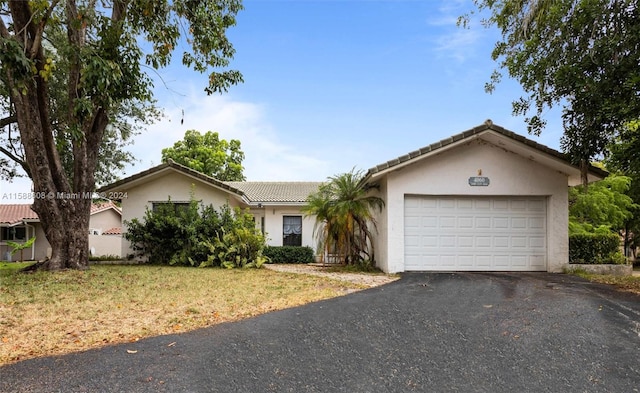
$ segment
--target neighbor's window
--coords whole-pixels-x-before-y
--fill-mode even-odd
[[[302,216],[283,216],[283,246],[302,246]]]
[[[23,226],[17,226],[15,227],[2,227],[0,233],[0,240],[3,241],[7,240],[12,241],[23,241],[27,240],[27,228]]]

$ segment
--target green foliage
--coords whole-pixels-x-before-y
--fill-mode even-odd
[[[259,268],[270,259],[262,254],[265,246],[265,237],[254,228],[240,227],[235,227],[231,232],[223,234],[222,239],[215,238],[207,243],[210,253],[206,261],[200,264],[200,267],[217,266],[221,266],[228,269],[235,268]]]
[[[376,231],[376,222],[373,215],[373,210],[381,210],[385,202],[380,198],[369,194],[370,186],[364,182],[364,172],[353,169],[351,172],[340,174],[329,178],[327,183],[323,184],[317,192],[309,196],[303,210],[308,215],[316,215],[316,225],[315,232],[318,239],[319,246],[325,253],[338,255],[347,264],[354,264],[364,260],[376,261],[372,240],[372,230]]]
[[[637,207],[629,196],[625,194],[629,189],[631,178],[612,174],[603,180],[594,183],[589,186],[586,192],[582,186],[573,187],[569,188],[569,214],[570,222],[574,223],[573,230],[570,225],[570,231],[579,232],[578,223],[586,232],[593,232],[593,229],[604,226],[616,231],[624,227],[625,221],[633,216],[632,210]]]
[[[613,233],[584,233],[580,234],[574,234],[569,236],[569,262],[575,264],[625,264],[626,260],[619,250],[620,244],[620,239],[618,235]]]
[[[170,159],[178,163],[217,179],[223,181],[244,181],[242,162],[244,158],[244,154],[241,150],[241,144],[239,140],[233,140],[228,141],[219,138],[219,133],[208,131],[203,135],[195,130],[188,130],[185,134],[184,139],[175,143],[173,147],[162,149],[162,161],[165,162]]]
[[[109,255],[94,256],[90,256],[89,259],[91,261],[121,261],[119,260],[123,259],[116,255],[109,254]]]
[[[12,248],[11,255],[13,255],[17,252],[31,247],[34,243],[36,239],[36,237],[34,236],[23,243],[15,242],[7,240],[6,243],[8,246]]]
[[[635,255],[636,248],[640,247],[640,142],[640,121],[636,120],[625,125],[616,141],[609,146],[609,155],[606,161],[607,167],[612,170],[617,171],[631,178],[631,185],[626,193],[634,202],[637,207],[632,210],[633,216],[625,221],[625,225],[621,233],[624,239],[625,250]]]
[[[165,203],[156,205],[155,211],[147,209],[143,220],[134,219],[126,223],[127,231],[123,236],[132,243],[132,248],[149,263],[194,266],[259,267],[265,260],[261,253],[265,245],[265,238],[256,228],[252,217],[248,212],[238,209],[232,210],[227,204],[217,210],[211,205],[206,206],[192,199],[188,206],[172,204],[170,200]]]
[[[513,102],[514,115],[528,115],[532,108],[535,114],[526,118],[530,133],[539,134],[545,126],[544,113],[550,108],[561,105],[564,130],[562,146],[575,162],[585,162],[603,152],[625,123],[640,118],[640,53],[637,49],[640,42],[640,9],[635,0],[612,1],[608,0],[546,0],[532,1],[510,0],[473,0],[479,11],[489,15],[482,21],[486,27],[495,26],[502,32],[502,38],[495,45],[492,56],[511,78],[517,79],[526,94]],[[495,71],[486,87],[487,92],[492,92],[501,78],[501,72]],[[461,17],[462,25],[468,25],[469,15]]]
[[[264,251],[264,255],[268,257],[272,263],[297,263],[301,264],[314,262],[314,252],[312,248],[305,246],[301,247],[293,246],[267,246]]]

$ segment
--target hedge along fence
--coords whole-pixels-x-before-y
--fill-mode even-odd
[[[601,233],[586,233],[584,234],[574,234],[569,236],[569,262],[572,264],[625,264],[626,260],[620,251],[620,239],[618,235],[613,233],[599,234]]]
[[[296,246],[266,246],[263,252],[263,255],[269,258],[271,263],[309,263],[314,262],[314,252],[312,248],[306,246],[302,247]]]

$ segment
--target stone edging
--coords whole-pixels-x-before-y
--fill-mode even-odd
[[[629,276],[633,274],[633,265],[607,264],[569,264],[567,270],[569,272],[580,269],[593,274],[600,274],[620,276]]]

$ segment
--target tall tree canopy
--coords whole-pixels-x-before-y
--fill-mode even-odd
[[[491,56],[509,75],[519,81],[527,95],[513,102],[514,115],[526,115],[530,134],[539,134],[545,125],[544,111],[559,104],[562,108],[564,135],[561,142],[564,149],[575,162],[583,165],[583,182],[586,181],[586,167],[590,159],[604,152],[624,124],[640,117],[640,11],[637,0],[474,0],[479,11],[489,11],[489,16],[483,21],[486,26],[497,26],[502,33],[502,39],[496,43]],[[501,72],[495,71],[486,87],[490,93],[501,79]],[[460,20],[465,24],[469,20],[467,15]],[[531,107],[535,108],[535,114],[530,116]]]
[[[175,143],[173,147],[162,149],[162,161],[165,162],[169,159],[222,181],[244,181],[242,162],[244,158],[244,154],[241,150],[241,141],[232,139],[228,141],[219,138],[218,132],[207,131],[204,135],[195,130],[188,130],[185,134],[184,139]]]
[[[51,258],[42,267],[54,270],[64,268],[85,268],[88,264],[88,225],[92,193],[94,189],[100,155],[110,143],[121,143],[123,135],[131,131],[123,125],[152,119],[156,112],[153,107],[152,82],[146,72],[167,66],[176,48],[184,49],[181,58],[183,64],[199,72],[209,72],[209,84],[204,88],[208,94],[226,91],[230,86],[243,81],[240,72],[226,69],[235,51],[226,36],[226,30],[235,24],[235,16],[242,7],[239,0],[0,0],[0,127],[4,133],[1,149],[3,164],[12,161],[17,163],[33,181],[35,191],[33,208],[38,213],[52,250]]]
[[[610,153],[606,161],[607,169],[622,173],[631,178],[631,183],[627,194],[634,202],[636,206],[632,211],[633,215],[625,221],[624,226],[621,231],[624,240],[625,250],[631,250],[635,252],[635,248],[640,247],[640,121],[632,121],[625,126],[619,136],[609,148]]]

